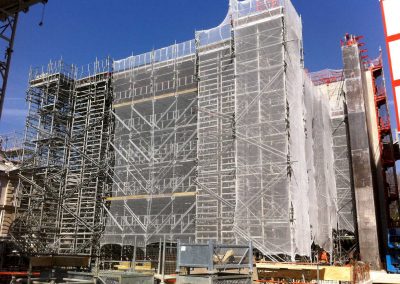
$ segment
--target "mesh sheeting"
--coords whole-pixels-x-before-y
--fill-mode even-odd
[[[285,17],[287,21],[286,26],[287,29],[285,38],[286,44],[285,52],[286,74],[286,87],[288,107],[289,125],[289,163],[291,171],[289,176],[290,186],[290,197],[291,207],[289,216],[293,223],[292,236],[294,243],[292,246],[292,255],[296,254],[303,255],[310,255],[311,251],[310,240],[310,220],[308,211],[310,206],[308,198],[308,189],[307,184],[308,180],[307,169],[307,163],[305,154],[306,140],[304,128],[304,91],[302,97],[301,92],[303,84],[302,47],[302,31],[301,20],[290,1],[285,1]]]
[[[347,121],[345,114],[345,103],[344,88],[345,86],[343,81],[322,85],[318,87],[324,95],[329,97],[330,105],[330,111],[332,130],[334,157],[334,166],[337,192],[338,218],[338,229],[355,233],[355,221],[353,199],[353,195],[351,183],[351,163],[349,154]]]
[[[305,108],[304,112],[305,120],[305,127],[306,145],[305,149],[307,165],[308,181],[308,192],[309,212],[311,235],[312,239],[315,241],[319,226],[318,221],[318,200],[316,184],[316,169],[314,161],[314,148],[318,146],[318,141],[314,141],[315,132],[313,127],[314,123],[314,101],[317,95],[315,88],[312,83],[308,78],[308,75],[304,73],[304,104]]]
[[[196,34],[197,42],[192,41],[114,62],[113,74],[115,130],[113,145],[115,152],[114,186],[103,243],[134,244],[143,245],[157,241],[164,236],[171,240],[204,242],[210,240],[226,243],[253,241],[254,246],[266,255],[287,255],[294,259],[295,255],[311,255],[312,240],[329,249],[334,218],[335,196],[333,161],[328,104],[304,74],[302,63],[302,42],[301,21],[290,1],[273,1],[247,0],[243,1],[231,1],[229,14],[221,25],[208,31],[201,31]]]
[[[210,50],[200,48],[198,53],[199,67],[199,83],[198,144],[198,185],[196,227],[196,241],[205,242],[212,240],[225,244],[229,244],[236,241],[233,232],[233,221],[235,213],[235,162],[234,139],[234,88],[235,84],[234,73],[234,66],[230,41]]]
[[[336,82],[343,81],[343,70],[324,69],[324,70],[319,71],[310,73],[310,77],[314,85],[318,85],[334,83]]]
[[[231,22],[232,21],[231,12],[229,12],[223,22],[218,26],[214,28],[197,32],[196,34],[198,41],[199,46],[205,46],[214,43],[220,42],[231,38],[232,27]]]
[[[246,0],[242,1],[234,0],[229,0],[229,11],[226,17],[219,26],[215,27],[211,29],[197,32],[199,46],[204,46],[222,41],[224,40],[231,39],[232,33],[232,23],[235,19],[240,18],[244,18],[248,16],[265,13],[269,13],[270,16],[273,10],[278,9],[286,4],[284,0]],[[291,3],[288,5],[292,6]]]
[[[275,254],[282,252],[292,256],[291,224],[289,215],[290,205],[289,195],[288,168],[287,102],[285,87],[283,36],[282,18],[247,27],[237,26],[235,30],[236,68],[236,123],[237,151],[236,155],[237,171],[237,191],[235,219],[235,232],[245,239],[253,239],[257,248],[266,254]],[[265,32],[261,33],[262,28]]]
[[[115,130],[113,146],[115,153],[114,182],[106,229],[102,243],[133,244],[140,246],[159,241],[163,237],[174,240],[193,241],[194,235],[195,201],[196,188],[194,182],[196,166],[197,100],[197,82],[195,76],[195,56],[189,52],[188,56],[181,57],[181,44],[150,53],[150,62],[143,63],[147,55],[131,57],[125,60],[116,62],[114,66],[116,71],[113,76]],[[171,57],[165,60],[156,57],[165,51],[171,51]]]
[[[190,55],[196,53],[196,45],[195,40],[188,41],[155,50],[154,51],[132,56],[125,59],[115,61],[113,66],[114,72],[121,72],[125,70],[129,70],[143,66],[150,65],[154,63],[159,63]]]
[[[237,147],[236,160],[237,164],[235,232],[239,238],[252,239],[259,250],[266,254],[285,254],[294,258],[295,254],[310,255],[311,242],[308,197],[308,179],[305,152],[305,139],[303,113],[304,109],[302,87],[301,44],[301,22],[291,3],[287,1],[284,10],[277,10],[272,16],[270,11],[260,20],[253,24],[250,17],[239,21],[235,29],[236,73],[236,127]]]
[[[311,134],[313,138],[312,151],[312,157],[314,165],[314,176],[315,194],[311,193],[310,208],[317,217],[312,224],[312,235],[315,243],[327,250],[332,251],[332,232],[337,226],[337,197],[334,164],[334,158],[332,134],[330,115],[329,97],[324,94],[318,89],[312,85],[310,80],[307,76],[305,80],[306,107],[308,120],[312,121],[311,130]]]

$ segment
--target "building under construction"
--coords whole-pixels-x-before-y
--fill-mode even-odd
[[[17,174],[19,169],[22,153],[21,140],[16,133],[9,134],[0,136],[0,215],[0,271],[8,267],[21,265],[25,261],[18,256],[12,253],[16,248],[9,233],[10,227],[14,220],[17,207],[15,200],[16,189],[18,185],[18,176]],[[6,259],[5,255],[10,255],[10,258]]]
[[[72,66],[67,66],[60,62],[50,63],[46,71],[32,70],[30,77],[30,85],[27,95],[29,110],[26,122],[25,145],[20,177],[18,201],[20,207],[12,229],[14,238],[24,250],[32,254],[68,254],[73,255],[80,254],[89,255],[96,254],[98,240],[102,231],[102,217],[103,213],[102,200],[109,190],[108,169],[113,162],[108,160],[112,125],[110,117],[110,108],[112,99],[110,66],[107,61],[103,63],[98,62],[84,70],[79,70]]]
[[[197,32],[195,40],[114,62],[114,99],[116,170],[120,184],[114,186],[103,242],[118,244],[122,246],[136,244],[141,247],[166,237],[169,241],[204,242],[211,240],[222,243],[231,243],[252,241],[257,249],[272,259],[282,259],[281,255],[294,259],[298,255],[310,255],[313,241],[330,250],[336,209],[334,202],[335,186],[333,174],[328,100],[320,96],[303,69],[301,21],[291,3],[249,1],[245,3],[232,2],[228,16],[222,24],[214,29]],[[306,116],[309,123],[315,118],[327,132],[320,131],[309,124],[308,133],[304,133]],[[316,184],[325,190],[324,194],[316,194]],[[313,144],[314,139],[322,139],[324,146]],[[309,202],[309,197],[323,202]],[[305,153],[306,148],[310,154],[308,160]],[[309,109],[304,108],[306,99]]]
[[[239,244],[250,242],[267,260],[290,261],[313,258],[316,250],[327,250],[335,261],[346,261],[359,250],[363,259],[378,269],[385,254],[386,228],[395,226],[399,207],[393,143],[390,131],[382,66],[363,61],[358,37],[346,36],[343,46],[344,69],[308,74],[304,68],[302,29],[301,20],[290,0],[231,0],[227,17],[218,27],[195,33],[195,39],[113,62],[107,60],[82,68],[52,61],[46,68],[31,71],[27,96],[29,112],[26,122],[25,151],[19,176],[17,215],[10,233],[23,251],[31,255],[66,255],[100,257],[104,261],[156,259],[160,240],[174,250],[177,242]]]

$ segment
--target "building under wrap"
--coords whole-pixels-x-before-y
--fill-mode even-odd
[[[337,225],[335,238],[336,242],[335,246],[342,252],[337,251],[337,255],[346,255],[353,247],[356,242],[355,240],[357,231],[353,181],[352,164],[349,143],[350,139],[347,116],[346,88],[343,70],[334,70],[326,69],[321,71],[311,73],[310,76],[314,84],[323,95],[329,97],[329,108],[333,142],[334,160],[333,164],[334,168],[336,185],[337,214]]]
[[[115,153],[114,179],[112,196],[108,200],[106,227],[101,243],[143,247],[164,238],[169,241],[204,242],[211,240],[222,243],[252,242],[257,249],[275,259],[279,255],[310,255],[313,242],[328,250],[332,250],[332,231],[336,226],[336,185],[334,177],[332,141],[328,98],[321,95],[305,73],[303,67],[301,20],[290,1],[247,1],[231,1],[228,15],[221,25],[211,30],[197,32],[194,40],[114,62],[113,80],[115,129],[112,145]]]
[[[30,109],[27,121],[25,163],[20,181],[19,197],[21,208],[12,229],[14,237],[33,254],[103,255],[106,259],[131,260],[133,252],[148,260],[159,251],[155,244],[165,239],[173,247],[176,242],[204,243],[210,241],[227,244],[252,242],[255,248],[272,260],[293,260],[297,256],[310,256],[313,243],[332,252],[333,232],[337,227],[339,192],[335,175],[334,154],[329,99],[311,81],[304,69],[301,20],[289,0],[231,0],[227,17],[218,27],[196,33],[195,39],[114,62],[112,71],[107,63],[96,63],[88,74],[82,74],[77,67],[66,68],[63,64],[50,64],[46,71],[32,72],[28,94]],[[120,251],[114,255],[113,247],[119,247]]]

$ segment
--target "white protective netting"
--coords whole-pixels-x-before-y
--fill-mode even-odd
[[[216,27],[206,30],[199,31],[195,34],[197,34],[198,43],[200,47],[208,45],[226,40],[231,39],[232,35],[232,25],[234,20],[240,18],[256,14],[263,12],[269,13],[273,10],[278,8],[284,6],[284,0],[247,0],[243,1],[233,0],[229,0],[229,11],[227,15],[220,25]]]
[[[235,28],[236,80],[237,192],[237,199],[235,218],[235,227],[238,237],[246,239],[250,238],[255,242],[255,246],[265,254],[284,254],[293,257],[297,255],[310,255],[311,242],[310,237],[310,224],[308,213],[307,183],[308,179],[305,152],[305,140],[303,111],[301,35],[301,21],[290,2],[281,3],[269,9],[262,9],[270,6],[259,5],[259,1],[246,1],[237,3],[238,19]],[[255,7],[255,13],[243,17],[243,7]]]
[[[351,182],[351,160],[348,143],[348,124],[346,116],[346,108],[344,76],[343,70],[336,70],[326,69],[316,72],[310,73],[310,77],[313,82],[324,95],[329,98],[330,108],[330,117],[331,123],[333,144],[335,177],[336,183],[337,205],[338,208],[337,215],[338,220],[337,229],[346,231],[351,233],[355,233],[355,224],[353,192]]]
[[[308,184],[308,201],[310,205],[309,210],[310,225],[311,231],[311,236],[313,240],[315,240],[319,226],[318,221],[318,199],[316,187],[316,180],[315,178],[317,169],[315,168],[314,159],[315,154],[314,152],[315,148],[319,145],[318,141],[314,140],[315,136],[314,129],[314,102],[317,98],[315,97],[318,96],[312,82],[308,79],[308,75],[304,72],[304,101],[305,111],[304,109],[305,123],[306,146],[305,150],[307,162]]]
[[[336,198],[328,99],[321,96],[304,73],[302,53],[302,27],[300,18],[289,0],[230,0],[230,12],[221,25],[211,30],[196,33],[197,43],[192,41],[115,62],[113,78],[116,126],[114,146],[116,154],[115,182],[104,243],[131,243],[137,240],[144,244],[155,241],[164,235],[173,240],[196,240],[202,242],[211,239],[226,243],[252,240],[255,247],[273,259],[278,259],[277,255],[286,255],[294,259],[296,255],[311,255],[311,241],[331,250],[332,230],[335,226]]]
[[[196,242],[207,242],[211,240],[226,244],[230,244],[236,241],[233,231],[233,222],[235,211],[235,144],[233,122],[235,109],[234,105],[235,94],[234,62],[232,58],[231,42],[226,41],[217,45],[219,48],[200,47],[198,51],[198,76],[199,80],[198,99],[198,149],[197,154],[198,162],[197,169],[198,173],[197,178],[198,187],[197,191]]]
[[[332,248],[332,228],[336,227],[335,186],[333,167],[333,157],[328,98],[322,98],[307,76],[303,82],[301,21],[290,1],[249,1],[236,2],[233,7],[236,14],[234,30],[236,61],[236,129],[237,147],[236,160],[237,166],[235,228],[235,232],[239,239],[252,239],[256,247],[266,254],[286,254],[293,258],[297,255],[310,255],[312,237],[315,243],[328,250]]]
[[[306,149],[308,157],[309,163],[312,167],[308,176],[314,176],[313,181],[309,182],[310,219],[311,223],[313,241],[320,246],[329,251],[332,251],[332,232],[337,226],[337,195],[334,164],[334,158],[332,134],[329,100],[329,97],[314,86],[307,74],[304,82],[305,94],[306,120],[307,136],[312,135],[312,145],[308,144]]]
[[[137,245],[142,247],[160,241],[160,239],[190,241],[194,240],[195,203],[196,187],[194,182],[196,173],[197,93],[197,82],[195,74],[195,44],[192,40],[114,62],[113,86],[114,96],[113,114],[115,125],[113,141],[110,142],[115,155],[114,162],[112,196],[108,198],[107,221],[102,244]]]

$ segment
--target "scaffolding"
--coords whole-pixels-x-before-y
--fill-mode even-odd
[[[103,230],[102,218],[104,214],[103,200],[109,193],[110,176],[109,169],[114,159],[109,154],[112,122],[110,108],[112,102],[111,89],[111,75],[109,61],[101,63],[97,61],[93,67],[93,74],[79,75],[74,88],[74,103],[71,127],[71,138],[68,145],[69,149],[66,167],[66,182],[62,199],[62,210],[61,216],[58,254],[91,255],[98,255],[99,249],[99,239]]]
[[[197,183],[198,187],[196,221],[196,240],[201,243],[211,240],[221,243],[230,244],[235,242],[235,236],[233,231],[236,197],[235,180],[234,115],[235,111],[234,90],[235,86],[234,77],[234,66],[232,42],[230,40],[198,48],[199,83],[198,100],[199,111],[198,116],[198,172]]]
[[[349,135],[347,115],[344,77],[343,70],[323,70],[309,74],[313,82],[323,94],[329,98],[329,110],[331,123],[334,157],[334,166],[336,186],[337,202],[337,226],[334,233],[335,259],[342,261],[346,261],[349,253],[357,248],[355,233],[356,233],[356,227],[354,200],[354,188],[352,184],[352,173],[349,140]]]
[[[83,74],[75,67],[68,68],[60,62],[50,64],[46,71],[32,72],[28,97],[30,105],[25,138],[26,148],[19,187],[21,207],[13,227],[13,237],[31,254],[60,254],[101,256],[103,266],[114,261],[157,259],[153,251],[167,247],[176,252],[176,242],[191,243],[205,243],[211,241],[229,244],[252,242],[255,248],[271,260],[294,260],[299,256],[311,257],[312,242],[327,250],[332,251],[332,232],[336,223],[336,186],[334,178],[332,141],[327,98],[321,95],[305,73],[303,65],[301,21],[290,0],[231,0],[228,16],[217,28],[196,32],[195,39],[113,62],[113,74],[108,63],[95,63],[89,74]]]
[[[349,134],[345,96],[344,85],[344,77],[343,80],[327,86],[327,93],[330,99],[331,109],[331,117],[334,157],[334,164],[336,184],[338,213],[337,216],[338,220],[337,227],[335,231],[335,254],[340,261],[347,261],[349,253],[357,249],[356,235],[356,218],[354,202],[354,190],[352,177],[351,158],[349,143]]]
[[[236,60],[236,108],[235,121],[236,127],[237,199],[235,221],[236,232],[241,238],[254,239],[254,246],[266,255],[285,255],[293,259],[298,255],[311,255],[310,222],[303,208],[308,208],[307,191],[307,177],[305,153],[305,140],[303,110],[302,73],[302,59],[301,24],[300,19],[289,1],[275,1],[273,7],[257,5],[257,13],[238,19],[234,29]],[[264,16],[260,20],[260,12]],[[238,6],[239,14],[242,7]]]
[[[310,79],[306,77],[305,84],[306,94],[309,98],[305,104],[307,112],[308,120],[311,124],[312,133],[312,153],[310,154],[313,158],[315,195],[310,198],[309,202],[319,204],[316,206],[310,206],[316,215],[309,218],[315,222],[311,226],[313,239],[314,243],[329,251],[333,256],[334,237],[333,233],[337,226],[338,212],[337,188],[335,174],[334,144],[332,134],[329,99],[324,92],[309,86],[312,84]]]
[[[29,78],[30,86],[27,92],[27,101],[29,105],[24,141],[25,146],[21,169],[26,173],[21,178],[18,190],[18,202],[20,203],[17,216],[11,231],[12,236],[23,249],[32,253],[41,252],[48,255],[55,251],[53,244],[57,241],[58,215],[60,210],[58,202],[65,179],[64,165],[66,161],[68,148],[67,147],[68,134],[71,122],[72,110],[73,69],[58,62],[54,63],[50,62],[46,71],[40,75],[32,70]]]
[[[147,245],[158,242],[163,239],[193,242],[195,237],[196,191],[195,179],[196,175],[197,127],[197,90],[195,41],[188,41],[155,51],[114,62],[114,73],[113,77],[115,130],[111,144],[115,155],[112,196],[106,199],[110,202],[106,230],[101,244],[117,244],[122,247],[135,245],[146,251]]]
[[[22,163],[19,176],[17,217],[12,226],[11,234],[14,240],[25,253],[43,255],[51,254],[88,255],[94,254],[93,248],[102,230],[102,197],[106,192],[107,170],[109,166],[107,143],[110,136],[110,110],[111,102],[110,73],[108,61],[102,64],[96,61],[92,68],[84,75],[75,66],[67,66],[62,61],[50,62],[46,69],[31,69],[27,97],[29,108],[26,125]]]
[[[231,1],[228,15],[219,27],[195,33],[197,39],[114,62],[113,76],[115,132],[111,143],[115,157],[112,196],[108,198],[106,231],[102,239],[102,246],[118,245],[121,257],[129,247],[139,247],[145,255],[150,245],[161,240],[204,243],[210,240],[228,244],[252,241],[255,247],[272,260],[293,259],[298,255],[310,256],[313,241],[328,250],[332,251],[332,232],[336,222],[336,188],[333,171],[333,157],[328,98],[321,96],[303,71],[301,21],[290,1]],[[317,156],[306,156],[306,149],[310,152],[319,151]],[[309,204],[308,196],[314,196],[314,202]],[[306,98],[310,104],[311,112],[305,105]]]
[[[47,0],[36,0],[18,1],[6,0],[0,2],[0,47],[4,55],[4,60],[3,57],[0,61],[0,118],[1,116],[7,87],[8,77],[10,69],[11,64],[11,60],[13,52],[15,38],[19,14],[21,12],[27,12],[30,7],[38,3],[46,4]]]

